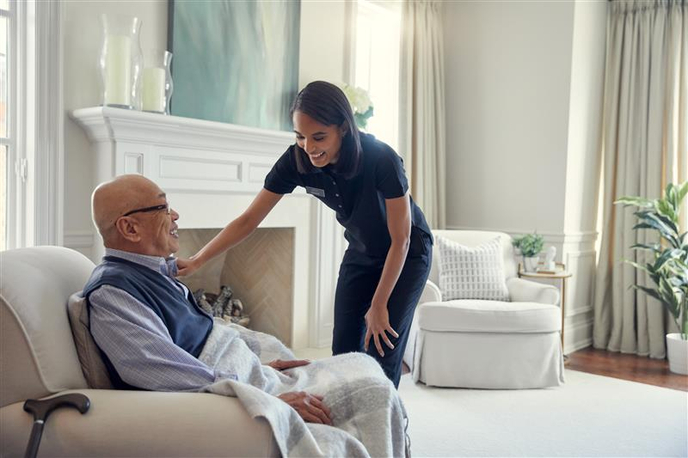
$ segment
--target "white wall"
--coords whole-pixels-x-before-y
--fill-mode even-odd
[[[594,231],[596,227],[597,203],[597,192],[600,175],[602,138],[603,82],[605,59],[606,25],[606,2],[580,2],[576,4],[574,20],[574,37],[572,55],[572,70],[570,94],[569,127],[567,163],[566,196],[564,228],[567,232],[587,232]]]
[[[562,247],[566,264],[576,274],[569,281],[570,285],[567,301],[566,341],[568,348],[575,349],[590,345],[593,316],[593,297],[596,266],[596,223],[602,148],[602,122],[606,40],[607,1],[577,2],[575,6],[572,57],[566,180],[565,189],[564,241]]]
[[[348,56],[349,54],[347,26],[351,12],[351,6],[347,2],[339,1],[329,2],[319,1],[311,2],[301,1],[299,81],[300,89],[310,82],[317,80],[324,80],[337,83],[346,81],[349,68]]]
[[[63,2],[64,62],[65,146],[65,245],[76,249],[91,257],[94,232],[90,217],[90,195],[96,183],[91,179],[94,165],[91,146],[84,132],[69,118],[68,113],[74,109],[100,105],[100,76],[98,62],[102,40],[101,14],[120,14],[137,16],[142,20],[141,33],[141,45],[143,49],[155,47],[165,48],[167,37],[167,0],[141,0],[127,2],[117,1]]]
[[[79,250],[88,256],[93,255],[94,232],[90,218],[90,195],[96,184],[91,178],[94,165],[91,145],[83,132],[66,114],[73,109],[96,106],[100,103],[100,75],[98,67],[102,29],[99,18],[101,14],[123,14],[137,16],[142,20],[141,37],[142,48],[154,47],[165,48],[167,40],[168,0],[136,0],[127,2],[112,1],[63,2],[64,58],[65,146],[65,245]],[[345,58],[346,36],[345,26],[349,12],[346,2],[301,2],[300,62],[299,83],[300,88],[312,80],[323,79],[335,82],[344,81],[347,63]]]
[[[550,2],[446,2],[444,15],[447,112],[447,221],[450,228],[496,229],[518,234],[538,229],[575,270],[568,306],[572,312],[567,325],[567,347],[579,347],[589,332],[588,296],[591,290],[590,255],[595,236],[595,196],[599,165],[599,123],[605,42],[606,1],[599,0],[591,2],[572,1]],[[101,41],[100,13],[134,14],[142,19],[142,47],[165,47],[167,35],[167,0],[143,0],[124,2],[64,2],[64,97],[66,111],[99,104],[99,73],[97,65]],[[299,88],[315,79],[346,81],[349,68],[346,28],[350,5],[336,2],[302,2],[301,20]],[[66,178],[65,183],[65,244],[90,255],[94,232],[90,220],[89,197],[95,184],[91,178],[94,165],[90,145],[83,132],[67,117],[65,121]]]
[[[568,2],[454,2],[445,4],[445,48],[447,115],[447,226],[452,227],[490,228],[519,231],[560,232],[563,228],[564,189],[561,185],[565,179],[573,16],[573,4]]]
[[[587,1],[576,0],[552,2],[446,2],[444,18],[447,109],[447,224],[451,228],[493,229],[515,234],[537,231],[545,237],[546,244],[556,246],[559,257],[573,273],[566,296],[566,347],[568,351],[588,345],[592,326],[591,297],[593,288],[595,225],[600,156],[600,142],[607,2],[603,0]]]

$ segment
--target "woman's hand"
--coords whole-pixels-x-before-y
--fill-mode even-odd
[[[263,188],[254,199],[249,208],[225,227],[195,255],[188,259],[177,259],[178,276],[187,276],[192,274],[204,264],[218,255],[235,246],[247,238],[258,226],[284,195],[274,193]]]
[[[394,346],[387,335],[387,331],[395,338],[399,337],[396,331],[390,326],[388,312],[386,304],[382,305],[376,305],[372,304],[365,316],[365,320],[367,325],[367,329],[364,341],[364,348],[367,353],[371,337],[373,338],[375,346],[380,356],[384,357],[384,352],[380,340],[384,342],[389,349],[394,349]]]
[[[302,392],[290,392],[279,395],[278,398],[282,400],[294,408],[301,418],[306,422],[332,425],[331,414],[330,409],[322,402],[324,397]]]
[[[176,262],[177,266],[177,276],[188,276],[190,275],[200,268],[198,261],[191,258],[187,259],[181,258],[177,258]]]

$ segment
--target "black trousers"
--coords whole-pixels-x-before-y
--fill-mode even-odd
[[[385,259],[369,257],[357,251],[346,250],[340,269],[335,298],[334,325],[332,350],[334,355],[351,352],[364,352],[364,341],[366,330],[365,315],[370,307],[373,296],[379,283]],[[429,275],[432,257],[432,239],[428,234],[413,234],[409,251],[402,271],[388,301],[389,322],[394,330],[399,334],[398,338],[388,335],[395,348],[390,350],[383,341],[381,343],[385,356],[380,356],[371,337],[367,353],[379,362],[388,378],[398,387],[400,379],[402,358],[406,347],[415,310]]]

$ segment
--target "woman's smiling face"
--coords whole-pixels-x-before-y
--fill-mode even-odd
[[[293,115],[293,122],[297,145],[304,150],[313,165],[320,168],[330,164],[335,164],[339,158],[344,132],[341,126],[333,125],[325,125],[318,122],[306,114],[296,110]]]

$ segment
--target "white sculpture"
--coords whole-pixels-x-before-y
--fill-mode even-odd
[[[549,271],[554,271],[556,266],[555,264],[555,260],[557,249],[553,246],[549,246],[545,254],[545,259],[543,269]]]

